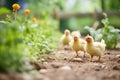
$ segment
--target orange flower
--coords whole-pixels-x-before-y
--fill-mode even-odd
[[[15,3],[15,4],[12,5],[13,10],[18,10],[20,7],[20,5]]]
[[[43,22],[44,21],[40,20],[39,23],[42,24]]]
[[[30,10],[29,9],[25,9],[27,10],[24,10],[25,15],[26,14],[30,14]]]
[[[35,17],[31,20],[34,22],[38,21],[37,20]]]

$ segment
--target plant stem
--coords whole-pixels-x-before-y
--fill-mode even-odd
[[[14,20],[16,20],[17,12],[17,10],[14,11],[13,9]]]
[[[16,19],[17,13],[17,9],[15,12],[15,21]]]

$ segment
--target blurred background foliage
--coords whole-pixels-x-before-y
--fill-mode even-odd
[[[102,12],[102,6],[103,4],[104,6],[104,11],[115,11],[120,12],[120,6],[119,8],[120,2],[119,0],[116,0],[114,3],[113,0],[104,0],[104,2],[104,4],[102,2],[103,0],[54,0],[50,1],[46,0],[39,0],[35,1],[29,0],[30,9],[33,10],[33,11],[37,15],[41,15],[41,17],[49,17],[45,15],[54,15],[53,13],[55,12],[59,14],[60,12],[67,13],[93,13],[94,15],[95,10],[98,12]],[[61,32],[62,30],[62,32],[67,28],[71,30],[71,31],[79,29],[80,30],[82,34],[86,34],[88,32],[85,32],[84,26],[89,25],[89,26],[93,26],[94,21],[95,21],[93,16],[89,16],[85,17],[78,17],[80,18],[72,17],[64,19],[60,18],[59,21],[59,28]],[[120,22],[119,24],[120,18],[120,16],[108,16],[109,19],[110,17],[110,23],[115,26],[115,27],[120,28]],[[96,19],[100,22],[101,20],[101,18]],[[34,10],[36,10],[36,7],[38,7],[36,13]],[[32,6],[32,5],[36,5],[36,6]],[[98,26],[101,27],[101,26],[102,25]]]
[[[120,12],[120,0],[114,0],[116,1],[110,0],[51,0],[53,1],[45,0],[1,0],[1,7],[5,7],[3,6],[6,5],[6,8],[11,9],[11,5],[14,3],[18,3],[22,5],[21,9],[29,8],[31,10],[31,14],[35,15],[36,17],[45,18],[49,16],[47,15],[52,15],[56,9],[57,9],[58,14],[60,12],[74,13],[78,12],[83,13],[93,13],[94,15],[95,10],[98,12],[102,12],[102,7],[104,10],[105,11],[115,11]],[[92,26],[94,21],[94,18],[92,16],[88,16],[88,17],[71,18],[65,19],[60,19],[60,25],[59,23],[60,29],[63,32],[65,28],[67,28],[71,30],[73,30],[80,29],[83,34],[85,33],[84,29],[83,29],[85,25],[87,25]],[[120,16],[108,16],[109,19],[110,17],[110,23],[115,26],[115,27],[120,28],[120,22],[119,24],[120,19]],[[2,9],[0,13],[1,14],[7,11],[5,11]],[[101,17],[100,19],[97,20],[100,21],[101,21]]]

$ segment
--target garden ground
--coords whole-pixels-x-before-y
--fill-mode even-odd
[[[0,80],[120,80],[120,46],[119,44],[119,48],[115,50],[106,50],[104,54],[101,59],[101,62],[97,62],[97,57],[95,57],[93,58],[93,62],[90,62],[89,59],[90,58],[88,54],[87,53],[85,58],[82,57],[82,52],[80,52],[80,57],[78,58],[73,58],[75,53],[76,52],[67,49],[67,50],[58,50],[48,54],[49,55],[48,58],[43,58],[37,59],[41,61],[42,61],[43,65],[40,64],[36,62],[34,64],[37,70],[32,70],[27,73],[19,74],[18,73],[14,74],[10,74],[8,75],[4,73],[0,73]]]

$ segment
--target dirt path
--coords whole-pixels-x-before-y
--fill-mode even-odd
[[[44,62],[43,63],[42,67],[38,64],[41,69],[36,71],[37,70],[29,72],[31,73],[29,74],[33,74],[31,75],[35,77],[34,78],[29,75],[27,74],[29,73],[21,74],[25,76],[21,78],[18,74],[18,77],[17,74],[9,75],[9,77],[7,76],[9,78],[5,78],[6,76],[2,74],[2,76],[1,77],[1,73],[0,75],[0,80],[120,80],[120,50],[106,50],[104,55],[102,56],[101,61],[102,62],[97,62],[97,57],[94,57],[93,62],[89,62],[89,59],[90,57],[87,53],[85,58],[81,57],[83,56],[83,54],[82,52],[78,52],[80,53],[80,58],[75,59],[73,58],[75,53],[73,51],[69,50],[59,50],[49,54],[49,58],[47,59],[39,59]]]
[[[81,57],[74,60],[73,58],[74,56],[74,52],[72,51],[67,50],[65,51],[57,51],[53,53],[49,56],[51,56],[50,58],[52,59],[49,59],[42,63],[46,66],[47,69],[44,69],[40,70],[40,74],[41,73],[46,76],[50,78],[50,80],[120,80],[120,51],[118,50],[107,50],[103,56],[102,57],[101,62],[97,62],[97,57],[94,57],[94,61],[93,62],[89,62],[89,57],[88,53],[84,59],[82,56],[83,55],[81,52],[80,56]]]

